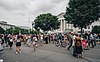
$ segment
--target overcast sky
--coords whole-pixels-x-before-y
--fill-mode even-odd
[[[57,15],[62,12],[65,12],[66,6],[68,6],[68,1],[70,0],[0,0],[0,20],[8,22],[8,23],[13,24],[19,26],[31,26],[29,24],[32,20],[36,19],[34,18],[40,14],[45,13],[52,13],[53,15]],[[30,21],[30,22],[28,21],[29,19]]]

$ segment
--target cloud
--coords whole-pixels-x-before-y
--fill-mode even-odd
[[[53,14],[56,15],[60,13],[65,11],[67,4],[69,0],[0,0],[0,19],[3,20],[7,20],[7,22],[18,25],[27,25],[28,27],[28,22],[27,24],[28,19],[33,20],[31,19],[35,19],[35,17],[42,13],[48,13],[48,12]],[[24,21],[24,23],[20,23],[23,22]]]
[[[26,0],[0,0],[0,6],[7,10],[15,10],[26,9],[28,7],[26,6],[29,2]]]
[[[51,2],[56,3],[60,3],[66,0],[51,0]]]

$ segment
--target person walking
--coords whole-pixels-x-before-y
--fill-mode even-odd
[[[86,45],[86,50],[89,50],[89,33],[85,32],[87,33],[85,33],[83,39],[84,37],[87,47]]]
[[[83,51],[82,46],[81,37],[79,36],[77,36],[75,40],[75,45],[73,51],[73,56],[76,56],[78,58],[83,58]]]
[[[17,37],[16,46],[16,54],[21,53],[21,40],[20,36]]]
[[[9,35],[5,34],[4,36],[6,47],[8,46],[7,37]]]
[[[9,38],[9,42],[10,50],[12,49],[13,43],[13,38]]]
[[[94,48],[93,42],[94,40],[93,34],[91,33],[89,38],[90,38],[88,45],[89,43],[89,48],[91,43],[92,47],[91,48]]]
[[[31,36],[28,36],[27,44],[30,48],[31,40]]]
[[[68,51],[70,49],[73,44],[73,35],[70,33],[68,36],[69,45],[67,49]]]
[[[0,51],[3,51],[3,42],[1,34],[0,37]]]
[[[96,42],[97,34],[93,34],[94,39],[93,44],[94,42],[94,46],[96,46]]]

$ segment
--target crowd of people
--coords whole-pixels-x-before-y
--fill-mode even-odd
[[[29,47],[33,47],[33,50],[36,51],[36,49],[38,46],[42,46],[43,44],[54,43],[58,41],[60,41],[61,45],[64,41],[65,43],[66,41],[67,47],[66,46],[67,50],[70,50],[71,47],[73,47],[73,56],[78,57],[83,57],[83,47],[89,50],[90,48],[94,48],[96,45],[96,40],[97,38],[100,39],[100,34],[88,33],[86,33],[83,35],[78,34],[69,32],[70,33],[61,33],[57,34],[59,33],[47,34],[27,34],[23,35],[21,34],[17,35],[5,34],[1,34],[0,37],[0,51],[3,51],[3,49],[6,45],[7,48],[8,46],[11,51],[12,49],[13,44],[17,45],[16,46],[16,52],[15,50],[16,54],[23,52],[21,50],[21,46],[22,42]],[[83,42],[83,40],[85,42],[85,46]]]
[[[20,48],[22,43],[23,43],[28,46],[31,47],[31,45],[34,49],[35,52],[37,46],[40,45],[41,47],[44,43],[47,44],[49,43],[48,38],[49,36],[45,34],[27,34],[23,35],[21,34],[17,35],[5,34],[1,34],[0,37],[0,51],[2,51],[4,47],[5,46],[10,48],[11,51],[13,44],[16,44],[16,54],[21,53],[21,48]]]

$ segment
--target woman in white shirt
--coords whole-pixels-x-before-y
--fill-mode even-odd
[[[37,38],[34,36],[32,41],[33,45],[34,51],[36,51],[37,43]]]

